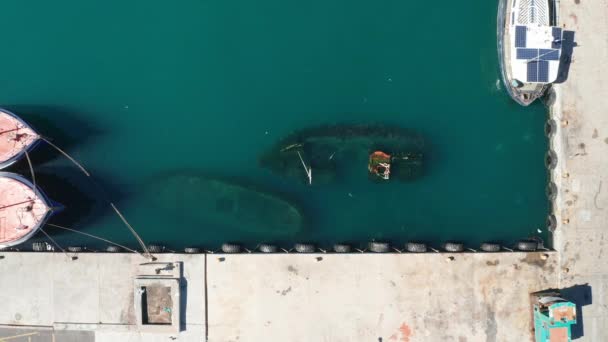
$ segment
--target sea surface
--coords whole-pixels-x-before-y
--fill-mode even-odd
[[[454,239],[474,248],[484,241],[498,241],[509,247],[518,239],[537,235],[547,240],[545,221],[549,209],[545,188],[548,178],[543,159],[548,144],[544,132],[546,109],[538,102],[524,109],[510,99],[500,84],[496,45],[496,1],[437,2],[432,6],[420,1],[287,1],[271,0],[249,1],[185,0],[179,1],[4,1],[0,6],[4,49],[0,57],[0,105],[16,112],[90,171],[94,183],[58,153],[44,145],[32,154],[38,185],[64,207],[50,222],[135,247],[138,243],[107,204],[112,200],[146,243],[159,243],[174,251],[190,245],[213,249],[229,240],[254,247],[261,242],[275,242],[287,247],[296,242],[313,242],[325,247],[341,241],[361,245],[371,240],[387,240],[398,246],[410,240],[425,241],[435,245]],[[411,183],[380,184],[350,179],[323,186],[309,186],[277,177],[258,165],[259,155],[288,133],[305,127],[339,123],[377,123],[407,127],[425,136],[425,176]],[[261,227],[245,229],[207,220],[193,188],[175,178],[224,177],[297,203],[307,224],[301,230],[287,233]],[[101,250],[107,243],[48,226],[44,230],[62,246],[82,245]],[[159,190],[175,194],[191,191],[178,205],[156,200]],[[23,162],[12,170],[30,175]]]

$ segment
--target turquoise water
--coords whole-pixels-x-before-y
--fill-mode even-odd
[[[524,109],[516,104],[500,89],[495,26],[497,1],[441,2],[431,9],[426,2],[381,1],[234,1],[184,0],[174,4],[164,1],[44,2],[5,2],[1,5],[5,52],[0,57],[0,104],[16,111],[83,163],[102,185],[146,242],[161,242],[172,249],[194,244],[214,249],[223,241],[238,241],[253,246],[261,241],[274,241],[287,245],[297,241],[311,241],[325,245],[339,240],[360,243],[373,239],[386,239],[398,244],[414,239],[437,243],[451,239],[474,245],[487,240],[499,240],[507,244],[535,233],[544,223],[549,206],[544,191],[548,176],[542,160],[548,144],[542,129],[547,115],[540,103]],[[369,122],[394,124],[413,129],[426,136],[426,176],[416,182],[386,185],[349,181],[323,187],[310,187],[275,178],[256,164],[260,153],[286,134],[303,127],[339,122]],[[189,220],[148,204],[148,188],[181,171],[231,176],[263,188],[288,194],[302,205],[309,223],[302,232],[285,237],[213,226],[203,220]],[[62,180],[39,184],[58,189],[54,193],[73,191],[81,196],[52,220],[132,246],[136,242],[104,203],[97,189],[86,184],[63,159],[42,149],[35,158],[38,172],[49,172]],[[92,240],[48,228],[61,244],[95,244]],[[198,211],[197,203],[185,203],[183,210]]]

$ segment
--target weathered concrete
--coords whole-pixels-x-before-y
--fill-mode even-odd
[[[132,341],[156,339],[166,341],[171,334],[142,334],[137,329],[134,311],[134,279],[140,275],[141,268],[139,265],[147,260],[136,254],[78,254],[78,260],[72,260],[61,253],[0,253],[4,258],[0,260],[0,302],[2,306],[0,313],[0,325],[19,325],[53,327],[56,331],[69,330],[96,330],[95,338],[99,341],[118,341],[128,338]],[[183,335],[194,340],[202,340],[205,334],[205,298],[204,281],[205,259],[204,255],[159,255],[159,261],[182,261],[182,291],[187,292],[187,296],[182,296],[183,300],[187,300],[187,309],[183,306],[182,321],[184,330]]]
[[[551,145],[558,157],[557,166],[552,173],[552,179],[559,191],[553,206],[558,224],[555,235],[555,248],[560,253],[559,287],[577,286],[573,295],[583,310],[579,314],[582,324],[577,327],[575,332],[582,337],[581,341],[608,341],[608,265],[605,261],[608,217],[608,70],[605,65],[608,60],[608,22],[605,17],[608,12],[608,0],[585,1],[561,0],[561,20],[565,29],[574,31],[576,45],[573,49],[572,60],[566,82],[554,86],[558,98],[551,110],[551,116],[557,124],[557,132],[551,139]]]
[[[359,254],[189,255],[171,254],[159,255],[159,261],[182,262],[184,273],[181,303],[185,310],[185,324],[179,334],[149,334],[138,331],[133,312],[133,282],[144,259],[134,254],[81,254],[75,262],[60,253],[0,253],[5,258],[0,260],[0,304],[0,324],[35,325],[50,327],[56,331],[69,330],[93,330],[97,341],[129,340],[134,341],[166,340],[172,337],[185,341],[202,341],[208,333],[209,341],[376,341],[433,341],[437,340],[474,341],[522,341],[530,338],[530,317],[528,293],[556,285],[557,257],[549,252],[547,261],[541,258],[542,253],[517,253],[489,254],[473,253],[453,254],[453,260],[446,254]]]
[[[542,260],[539,253],[469,254],[454,254],[454,261],[448,261],[445,254],[414,254],[290,255],[240,255],[208,256],[209,337],[211,342],[242,341],[461,341],[530,341],[530,305],[528,293],[554,285],[557,281],[554,271],[556,264],[555,258]]]

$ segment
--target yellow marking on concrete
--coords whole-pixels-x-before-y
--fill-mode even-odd
[[[20,338],[23,337],[28,337],[28,341],[31,341],[31,338],[28,336],[39,335],[39,332],[33,332],[31,333],[22,334],[6,337],[4,337],[0,338],[0,342],[8,341],[14,339]]]

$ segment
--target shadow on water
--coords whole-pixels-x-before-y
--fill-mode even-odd
[[[573,302],[576,306],[576,315],[577,323],[572,326],[572,338],[576,339],[584,336],[584,322],[582,308],[584,306],[592,304],[592,288],[587,284],[580,285],[575,285],[571,287],[561,289],[561,296],[568,301]]]
[[[52,201],[64,207],[49,219],[49,223],[77,230],[99,221],[111,212],[106,193],[110,193],[117,198],[124,198],[125,194],[120,192],[118,188],[105,183],[94,182],[75,167],[45,166],[34,168],[36,184]],[[81,237],[76,233],[46,225],[43,229],[62,246],[73,245],[75,241],[80,241]],[[32,242],[49,240],[42,232],[24,244],[23,249],[29,249]],[[29,169],[22,174],[31,180]]]
[[[575,41],[575,31],[563,31],[562,52],[558,69],[558,75],[556,81],[553,83],[563,83],[567,80],[569,72],[570,65],[572,61],[574,47],[577,47],[578,45]]]
[[[64,150],[68,150],[73,146],[85,144],[90,140],[103,134],[103,132],[98,125],[81,119],[82,115],[66,107],[38,105],[40,106],[22,105],[11,105],[5,107],[9,110],[13,112],[34,128],[39,134]],[[40,165],[55,159],[60,156],[57,151],[43,142],[36,149],[30,156],[34,165]],[[14,166],[20,169],[24,167],[27,169],[27,162],[23,159]]]

